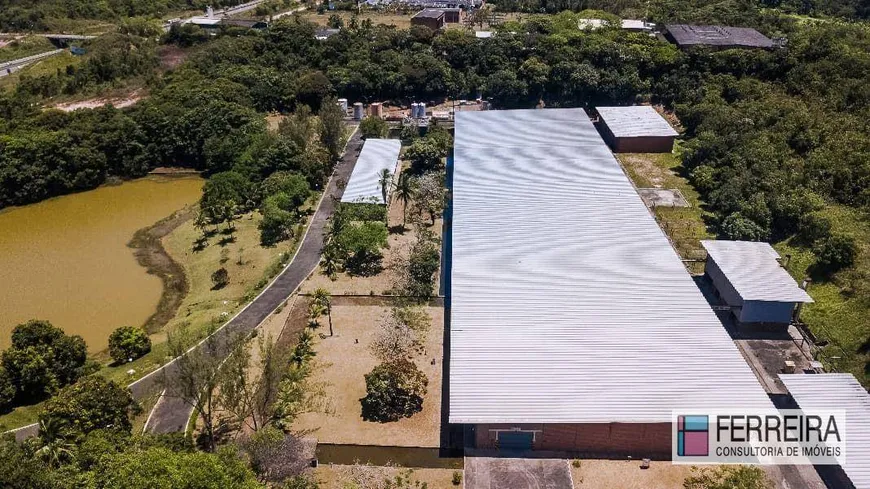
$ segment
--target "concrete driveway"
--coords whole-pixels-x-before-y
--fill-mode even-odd
[[[573,489],[568,461],[561,459],[492,458],[485,457],[466,457],[464,467],[466,489]]]

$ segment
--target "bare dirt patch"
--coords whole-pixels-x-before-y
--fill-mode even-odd
[[[80,109],[91,109],[100,107],[111,104],[116,108],[121,108],[128,107],[133,105],[143,98],[143,94],[139,89],[124,97],[103,97],[73,102],[61,103],[54,106],[53,108],[66,112],[71,112]]]
[[[439,307],[424,307],[433,321],[424,342],[425,352],[416,358],[416,363],[429,380],[422,411],[409,418],[389,423],[368,422],[362,419],[360,401],[366,394],[364,375],[372,370],[378,363],[371,353],[369,348],[378,330],[381,319],[388,311],[389,307],[370,305],[345,305],[337,303],[331,308],[335,336],[317,339],[315,362],[317,366],[312,381],[325,383],[325,393],[331,404],[330,413],[310,413],[302,415],[293,426],[294,430],[310,433],[319,443],[419,447],[439,447],[440,431],[444,320],[443,309]],[[323,326],[317,332],[328,336],[327,319],[322,319]],[[307,301],[299,300],[294,308],[307,308]],[[295,312],[290,317],[300,317]]]
[[[674,465],[667,461],[652,462],[648,469],[641,469],[641,462],[636,460],[632,461],[614,460],[585,460],[580,460],[580,468],[571,465],[571,471],[574,489],[597,489],[610,488],[631,489],[682,489],[684,480],[692,474],[692,467],[687,465]]]

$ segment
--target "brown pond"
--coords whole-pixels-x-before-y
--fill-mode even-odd
[[[136,230],[147,226],[198,200],[203,183],[201,177],[150,177],[90,191],[56,198],[36,204],[0,211],[0,350],[9,346],[11,330],[15,325],[30,319],[46,319],[71,334],[82,335],[91,351],[106,349],[108,336],[115,328],[125,325],[141,325],[155,310],[162,292],[162,282],[139,265],[127,245]]]

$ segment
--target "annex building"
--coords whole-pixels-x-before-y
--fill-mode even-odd
[[[536,449],[668,458],[671,452],[672,411],[724,407],[769,408],[773,405],[583,109],[457,112],[453,164],[452,259],[450,283],[449,423],[465,425],[477,448]]]
[[[385,170],[389,170],[391,174],[395,175],[398,169],[401,146],[401,141],[396,139],[382,139],[368,138],[364,143],[356,164],[347,183],[341,199],[341,203],[368,203],[385,204],[380,183],[381,174]]]

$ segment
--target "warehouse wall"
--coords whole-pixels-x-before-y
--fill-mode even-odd
[[[571,452],[592,456],[608,457],[615,456],[621,457],[630,455],[639,458],[669,459],[671,454],[671,423],[590,423],[586,424],[476,424],[476,449],[498,449],[497,439],[499,430],[508,430],[517,429],[534,432],[533,450],[541,450]]]
[[[674,137],[657,137],[650,136],[646,137],[615,138],[615,144],[613,147],[614,152],[619,153],[670,153],[673,151]]]
[[[740,322],[753,323],[777,323],[786,324],[790,323],[794,309],[795,304],[790,302],[747,301],[746,301],[745,301],[739,317]]]
[[[713,285],[727,305],[732,306],[743,306],[743,300],[713,259],[708,256],[706,261],[705,272],[711,280]]]

